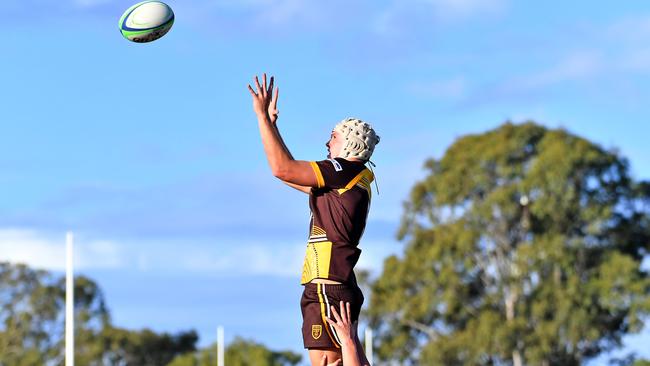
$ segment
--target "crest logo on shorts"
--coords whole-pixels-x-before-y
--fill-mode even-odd
[[[320,325],[312,325],[312,337],[316,340],[320,338],[322,334],[322,326]]]

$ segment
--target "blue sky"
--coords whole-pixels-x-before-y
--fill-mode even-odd
[[[129,328],[149,327],[172,332],[193,327],[200,331],[202,345],[214,341],[218,324],[226,327],[227,340],[238,334],[275,347],[301,351],[298,281],[309,215],[306,197],[275,181],[266,165],[246,85],[254,74],[266,71],[275,75],[280,89],[280,128],[295,157],[306,160],[322,159],[326,153],[324,144],[335,122],[352,115],[372,122],[382,139],[375,153],[380,194],[375,196],[362,247],[361,267],[379,271],[384,257],[403,248],[394,238],[403,204],[427,157],[440,157],[457,136],[485,131],[509,119],[517,122],[532,119],[551,127],[563,127],[627,155],[636,179],[650,179],[648,98],[650,94],[650,8],[644,1],[601,3],[578,1],[517,2],[509,0],[364,0],[356,1],[254,0],[232,1],[200,0],[167,1],[176,13],[176,23],[167,37],[150,44],[133,44],[120,37],[116,22],[131,0],[5,0],[0,15],[1,66],[0,119],[0,259],[24,261],[43,268],[61,269],[64,232],[73,229],[77,237],[80,271],[98,280],[106,292],[115,323]],[[640,345],[650,342],[648,330],[626,340],[626,350],[650,356]]]

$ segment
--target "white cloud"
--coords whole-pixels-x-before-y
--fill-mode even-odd
[[[339,1],[324,2],[297,0],[257,0],[223,1],[199,0],[191,2],[179,2],[171,5],[179,17],[183,17],[186,23],[196,27],[224,33],[229,37],[253,34],[256,37],[267,37],[288,32],[308,32],[329,29],[334,26],[337,12],[344,3]]]
[[[0,260],[18,263],[24,263],[37,268],[48,269],[61,270],[65,268],[65,248],[62,237],[60,243],[55,243],[50,240],[37,235],[33,232],[25,230],[9,229],[2,229],[0,232]]]
[[[195,273],[206,273],[235,276],[248,275],[262,275],[299,278],[301,274],[306,244],[299,242],[288,245],[282,243],[236,242],[217,242],[197,244],[163,243],[149,244],[132,249],[133,257],[138,259],[134,265],[141,271],[177,271]],[[385,257],[400,248],[395,242],[363,242],[362,247],[363,252],[359,264],[360,268],[369,269],[373,271],[381,269]]]
[[[257,244],[234,243],[230,244],[180,244],[174,241],[139,244],[120,244],[105,240],[86,240],[82,237],[75,237],[75,266],[77,270],[92,269],[119,269],[130,268],[145,272],[152,271],[172,271],[222,273],[222,274],[296,276],[300,274],[303,253],[301,245],[279,247],[277,243]],[[33,230],[0,228],[0,261],[26,264],[35,268],[50,270],[65,270],[65,237],[43,234]]]
[[[508,6],[508,0],[413,0],[409,1],[399,0],[393,0],[386,7],[379,9],[370,22],[371,28],[375,33],[383,35],[393,35],[406,33],[416,22],[426,28],[434,28],[440,24],[447,24],[461,22],[479,16],[485,18],[497,17],[504,14]]]
[[[306,243],[297,242],[290,245],[272,242],[231,242],[210,243],[206,242],[189,244],[175,240],[160,241],[136,244],[128,243],[120,243],[104,240],[85,240],[83,236],[75,237],[75,270],[100,269],[128,269],[146,272],[176,272],[207,273],[225,275],[262,275],[300,278]],[[35,268],[61,271],[65,270],[65,237],[39,233],[33,230],[0,228],[0,261],[7,261],[13,263],[23,263]],[[384,258],[400,248],[393,242],[364,242],[359,267],[376,271],[381,269]]]
[[[234,275],[266,275],[287,277],[298,277],[302,268],[302,261],[304,254],[304,246],[298,243],[294,245],[280,245],[270,242],[262,244],[258,243],[236,243],[232,242],[209,245],[193,246],[183,248],[173,257],[160,258],[159,265],[171,260],[170,266],[176,267],[185,271],[218,273]]]
[[[640,42],[645,45],[650,35],[650,16],[631,16],[619,20],[613,23],[608,27],[606,29],[605,34],[609,41],[618,42],[629,42],[636,43]]]
[[[613,66],[621,71],[646,73],[650,71],[650,47],[647,40],[650,39],[650,16],[644,15],[642,16],[633,16],[624,18],[610,25],[605,32],[605,41],[611,44],[616,51],[612,52],[615,58]]]
[[[75,237],[75,269],[118,269],[131,268],[145,272],[156,271],[211,272],[210,273],[289,276],[296,276],[300,274],[303,253],[301,244],[291,246],[279,246],[275,243],[262,244],[252,243],[212,244],[208,243],[194,244],[180,244],[174,241],[137,244],[120,244],[105,240],[86,240],[82,237]],[[65,270],[65,237],[45,234],[33,230],[4,228],[0,230],[0,261],[26,264],[35,268],[50,270]]]
[[[600,52],[588,51],[574,51],[550,66],[527,74],[510,77],[500,82],[474,90],[464,103],[474,104],[489,101],[525,97],[563,83],[572,82],[590,81],[604,72],[609,65],[606,59]]]
[[[8,228],[0,229],[0,261],[6,261],[16,263],[23,263],[36,268],[50,270],[65,270],[65,235],[58,236],[40,233],[33,230]],[[77,240],[78,242],[75,246],[75,267],[79,269],[98,268],[119,268],[125,264],[124,256],[119,245],[109,241],[89,241]]]
[[[568,81],[574,81],[590,77],[601,71],[603,67],[603,61],[601,57],[598,53],[590,52],[574,52],[558,63],[548,69],[544,70],[521,77],[515,78],[507,82],[500,87],[503,92],[510,92],[534,90]]]

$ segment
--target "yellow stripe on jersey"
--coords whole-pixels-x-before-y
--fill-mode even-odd
[[[311,161],[309,162],[316,175],[318,188],[320,188],[324,187],[324,181],[323,176],[317,163],[313,161]]]
[[[329,276],[329,272],[332,249],[332,243],[328,241],[324,241],[322,242],[308,243],[303,266],[303,271],[301,279],[301,284],[305,284],[316,278],[322,278],[327,279]]]
[[[321,314],[323,321],[324,326],[329,336],[336,348],[340,348],[337,341],[336,340],[333,336],[330,330],[330,326],[326,319],[327,319],[326,313],[325,309],[326,305],[323,299],[323,295],[321,289],[323,285],[323,284],[318,283],[317,286],[317,291],[321,308]]]
[[[311,231],[311,235],[314,236],[322,235],[326,235],[326,234],[325,230],[315,225],[314,224]]]
[[[357,175],[343,188],[337,190],[340,195],[346,192],[359,183],[361,184],[361,188],[363,188],[367,190],[369,194],[371,193],[370,184],[373,181],[374,177],[373,173],[369,169],[365,169]]]

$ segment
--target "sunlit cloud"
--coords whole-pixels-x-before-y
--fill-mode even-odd
[[[236,242],[225,240],[217,240],[199,243],[189,243],[176,240],[167,241],[149,242],[131,246],[129,252],[135,259],[132,264],[132,268],[144,272],[177,272],[201,274],[234,275],[242,276],[251,275],[263,275],[285,277],[296,277],[300,274],[303,252],[302,244],[289,245],[271,241],[264,243],[254,241],[248,242]]]
[[[27,264],[35,268],[50,270],[65,270],[65,235],[58,236],[51,234],[44,234],[34,230],[6,228],[0,230],[0,261],[4,261]],[[75,254],[75,267],[81,269],[107,269],[120,268],[126,263],[124,254],[120,245],[111,241],[101,240],[91,240],[77,246]]]
[[[152,242],[117,242],[109,240],[89,240],[82,235],[75,238],[75,268],[82,271],[103,269],[120,270],[130,270],[144,272],[174,272],[185,273],[248,276],[263,275],[280,277],[299,278],[307,243],[298,242],[290,243],[274,241],[240,241],[216,240],[208,242],[190,243],[178,239]],[[65,235],[44,234],[35,230],[6,228],[0,230],[0,261],[25,264],[40,269],[61,271],[65,269]],[[400,247],[396,242],[388,241],[364,240],[361,246],[363,251],[358,267],[376,272],[380,270],[385,257],[396,252]]]
[[[604,41],[608,42],[615,51],[611,53],[614,60],[613,66],[623,72],[640,73],[647,73],[650,69],[650,47],[647,42],[650,37],[650,15],[638,15],[624,18],[615,22],[605,29],[605,34]]]
[[[496,91],[499,93],[509,94],[534,90],[569,81],[574,81],[592,77],[601,71],[604,67],[602,58],[598,53],[590,52],[576,52],[568,56],[549,68],[520,77],[516,77],[499,86]]]
[[[421,29],[436,29],[443,25],[447,25],[467,21],[477,16],[481,16],[483,20],[503,16],[507,11],[509,1],[505,0],[416,0],[406,1],[392,0],[385,6],[377,7],[376,12],[370,19],[369,23],[373,31],[378,34],[389,35],[403,34]]]
[[[621,42],[631,42],[635,43],[640,42],[645,45],[650,35],[650,15],[646,14],[647,15],[638,15],[626,17],[613,22],[612,24],[605,28],[605,35],[610,41]]]

